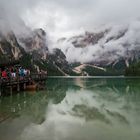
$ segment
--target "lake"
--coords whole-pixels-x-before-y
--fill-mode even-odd
[[[44,90],[40,91],[32,92],[23,92],[16,94],[12,96],[0,97],[0,140],[126,140],[140,140],[140,78],[126,78],[100,77],[82,78],[78,77],[68,78],[53,78],[48,78],[46,82],[46,86]]]

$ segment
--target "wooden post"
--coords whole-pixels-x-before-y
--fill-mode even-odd
[[[12,103],[13,97],[11,94],[10,99],[10,105]]]
[[[10,94],[12,97],[12,92],[13,92],[12,88],[12,84],[10,87]]]
[[[24,90],[26,90],[26,83],[24,83],[23,86]]]
[[[11,76],[9,80],[10,88],[10,95],[12,96],[13,91],[12,86],[12,81]]]
[[[20,85],[18,81],[17,86],[17,90],[19,93],[20,89]]]

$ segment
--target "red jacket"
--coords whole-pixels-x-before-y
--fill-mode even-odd
[[[7,72],[6,71],[2,71],[2,76],[3,78],[7,78]]]

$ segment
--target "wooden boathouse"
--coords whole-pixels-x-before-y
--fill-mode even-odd
[[[6,89],[10,95],[11,93],[12,95],[13,91],[17,91],[17,92],[28,89],[29,87],[32,88],[32,87],[35,88],[33,87],[38,88],[36,87],[40,85],[39,84],[43,83],[47,78],[47,74],[43,73],[32,73],[23,77],[17,76],[15,77],[17,78],[7,78],[7,79],[0,77],[0,95],[2,95]],[[13,61],[15,62],[10,62],[6,64],[0,64],[0,68],[8,67],[16,65],[19,65],[19,62],[17,61]]]

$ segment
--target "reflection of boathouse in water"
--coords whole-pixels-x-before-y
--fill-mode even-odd
[[[26,68],[26,73],[26,74],[22,76],[20,75],[19,70],[19,69],[23,67],[21,66],[19,61],[12,61],[5,63],[1,63],[0,66],[0,95],[4,93],[5,94],[9,93],[12,94],[13,90],[18,92],[24,90],[37,90],[35,89],[43,87],[41,85],[43,84],[47,77],[47,74],[38,73],[34,73],[30,72],[30,70],[28,70],[29,72],[28,73]],[[14,69],[15,73],[15,77],[12,77],[12,74],[11,69]],[[6,71],[6,76],[4,77],[2,76],[2,72],[5,71]],[[25,68],[23,68],[24,69],[25,71]]]

